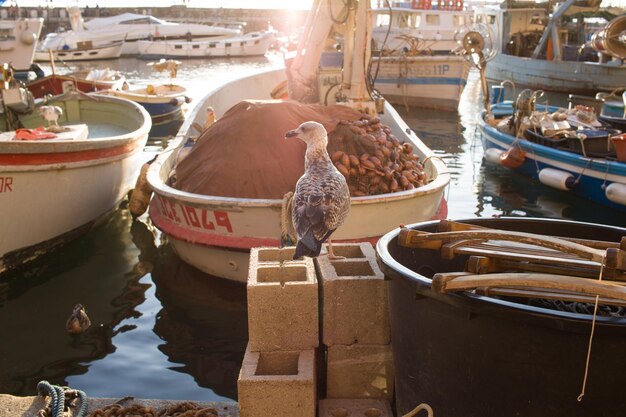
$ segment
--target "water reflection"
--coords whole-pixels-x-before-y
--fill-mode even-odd
[[[0,392],[16,394],[34,393],[37,384],[42,378],[64,384],[68,375],[86,374],[88,367],[84,362],[104,357],[115,350],[112,340],[115,326],[127,317],[137,314],[135,307],[143,302],[145,288],[138,283],[139,275],[135,274],[128,237],[124,232],[128,220],[122,212],[118,212],[103,226],[55,252],[41,258],[29,267],[3,276],[4,295],[0,301],[0,326],[4,339],[0,346]],[[83,333],[75,336],[65,333],[65,323],[76,303],[84,304],[93,325]]]

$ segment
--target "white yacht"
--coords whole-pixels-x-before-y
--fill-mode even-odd
[[[168,22],[149,15],[125,13],[116,16],[95,18],[84,22],[79,11],[70,10],[70,19],[72,27],[70,31],[48,34],[42,42],[41,49],[58,51],[78,49],[85,45],[96,47],[118,41],[125,41],[121,55],[138,55],[137,41],[142,39],[161,40],[170,40],[183,39],[187,40],[210,39],[218,39],[240,35],[240,30],[200,24]]]

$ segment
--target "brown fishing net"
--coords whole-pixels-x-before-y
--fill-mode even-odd
[[[242,101],[231,108],[215,123],[201,134],[189,155],[179,163],[176,169],[177,175],[176,187],[184,191],[206,195],[246,198],[259,198],[282,199],[285,193],[295,190],[295,184],[304,171],[304,153],[307,146],[298,139],[285,140],[284,136],[287,131],[297,128],[301,123],[308,121],[316,121],[323,124],[327,131],[332,131],[340,120],[358,120],[362,113],[341,105],[328,106],[303,104],[293,101]]]
[[[304,171],[304,160],[305,144],[298,139],[285,140],[284,135],[288,130],[295,129],[303,122],[312,120],[322,123],[329,133],[328,151],[336,167],[346,176],[352,196],[371,195],[411,189],[425,184],[426,178],[422,167],[410,144],[401,144],[388,126],[381,124],[379,120],[342,105],[325,106],[278,100],[274,101],[243,101],[229,109],[220,119],[201,134],[188,156],[179,163],[176,169],[176,188],[196,194],[243,198],[260,198],[281,199],[286,193],[295,189],[295,184]]]

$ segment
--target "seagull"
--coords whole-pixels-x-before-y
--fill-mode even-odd
[[[57,106],[46,105],[42,106],[38,109],[40,115],[47,121],[49,127],[54,126],[58,126],[58,118],[63,115],[63,111],[61,107]]]
[[[308,121],[300,125],[297,129],[289,131],[285,134],[285,139],[297,137],[307,144],[305,156],[305,172],[297,182],[292,205],[292,220],[297,236],[297,242],[294,259],[299,259],[303,256],[315,257],[319,256],[323,242],[328,240],[328,251],[329,259],[343,259],[333,254],[330,236],[344,221],[350,211],[350,194],[345,178],[334,166],[329,156],[326,148],[328,141],[327,132],[322,124],[312,121]]]

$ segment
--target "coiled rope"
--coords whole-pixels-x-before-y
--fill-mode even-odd
[[[44,396],[49,396],[51,400],[47,407],[39,411],[37,415],[39,417],[65,417],[69,411],[69,407],[74,405],[72,403],[77,397],[79,400],[78,412],[73,417],[84,417],[88,410],[87,398],[86,394],[82,391],[50,384],[48,381],[43,380],[38,383],[37,388],[38,394]]]
[[[213,408],[202,408],[198,405],[192,402],[185,402],[173,405],[157,412],[154,408],[144,406],[137,404],[131,404],[125,407],[119,403],[126,401],[126,398],[115,403],[92,412],[88,417],[178,417],[219,417],[218,411]]]

